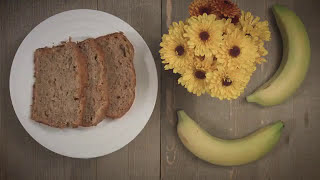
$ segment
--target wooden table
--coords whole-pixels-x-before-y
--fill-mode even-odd
[[[320,180],[320,94],[319,90],[320,64],[320,18],[319,0],[236,0],[237,4],[243,9],[270,21],[272,36],[272,41],[266,45],[269,51],[268,62],[258,67],[245,92],[238,100],[230,101],[219,101],[206,95],[199,97],[189,94],[184,88],[177,84],[177,76],[171,72],[163,70],[158,52],[162,34],[167,32],[167,25],[173,21],[184,20],[188,15],[187,7],[191,0],[73,0],[0,0],[0,76],[1,80],[0,111],[0,179],[19,180],[60,180],[67,179],[84,180],[95,179],[99,180],[110,179],[118,180],[127,179],[147,180],[160,179],[203,180],[207,179],[268,180]],[[51,152],[40,145],[31,138],[18,121],[11,104],[9,93],[9,74],[12,61],[18,47],[26,35],[40,22],[57,13],[72,9],[96,9],[113,14],[126,21],[138,31],[145,40],[152,51],[158,71],[159,79],[159,90],[158,99],[153,113],[147,125],[137,138],[120,150],[104,157],[86,160],[64,157]],[[268,156],[252,164],[236,167],[221,167],[209,164],[198,159],[183,147],[176,134],[176,117],[175,112],[177,108],[182,108],[202,126],[212,134],[224,138],[234,138],[241,137],[271,122],[278,120],[284,121],[286,126],[280,142]],[[312,54],[311,66],[307,77],[302,86],[292,98],[282,105],[267,108],[263,108],[246,102],[244,97],[252,92],[270,77],[276,70],[281,59],[282,47],[280,35],[270,8],[274,3],[281,3],[295,10],[306,25],[311,40]]]

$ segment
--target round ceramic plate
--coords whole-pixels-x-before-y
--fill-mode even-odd
[[[153,57],[148,47],[143,39],[129,24],[114,16],[104,12],[93,10],[80,9],[68,11],[52,16],[41,23],[32,30],[23,41],[17,51],[12,64],[10,78],[10,93],[13,106],[18,118],[25,129],[36,141],[48,149],[62,155],[77,158],[91,158],[105,155],[113,152],[123,147],[135,138],[142,130],[148,121],[153,111],[156,100],[158,86],[157,73]],[[32,88],[34,81],[33,72],[34,74],[33,54],[36,49],[47,46],[57,45],[62,41],[66,41],[71,37],[73,41],[80,41],[89,38],[93,38],[120,31],[122,31],[132,43],[135,49],[134,62],[136,73],[136,98],[131,108],[122,118],[114,120],[106,119],[95,127],[90,127],[86,128],[82,127],[73,129],[71,128],[62,129],[54,128],[38,123],[30,119],[32,99]]]

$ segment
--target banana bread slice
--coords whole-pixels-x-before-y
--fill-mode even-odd
[[[100,47],[95,41],[94,39],[88,39],[78,43],[78,46],[86,57],[86,62],[88,73],[88,85],[86,89],[86,103],[85,107],[84,118],[81,125],[87,127],[96,125],[103,120],[106,116],[106,111],[109,103],[108,102],[107,76],[106,73],[107,73],[104,60],[104,56],[103,52]]]
[[[109,106],[106,113],[107,116],[113,118],[119,118],[123,116],[129,110],[133,103],[135,98],[136,75],[133,62],[134,54],[134,49],[132,45],[122,32],[119,32],[99,37],[96,40],[102,49],[105,57],[105,65],[107,68],[108,96],[109,94]]]
[[[68,42],[64,44],[50,48],[41,48],[36,50],[34,55],[35,75],[35,81],[33,89],[33,100],[31,116],[32,119],[38,122],[46,124],[53,127],[63,128],[69,126],[76,127],[80,125],[83,118],[85,99],[84,93],[88,77],[85,62],[85,57],[81,52],[76,43],[72,42]]]

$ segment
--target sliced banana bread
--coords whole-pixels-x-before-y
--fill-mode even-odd
[[[119,118],[123,116],[129,110],[133,103],[135,98],[135,94],[136,78],[134,66],[133,62],[134,54],[134,49],[130,41],[126,38],[122,32],[118,32],[120,33],[115,33],[104,36],[99,37],[95,40],[100,46],[104,52],[105,60],[105,64],[107,68],[108,96],[109,94],[109,106],[106,113],[107,116],[113,118]]]
[[[33,91],[33,100],[31,118],[36,121],[50,126],[62,128],[70,126],[75,127],[79,126],[83,118],[85,99],[84,93],[88,77],[85,61],[85,57],[81,52],[76,43],[70,42],[50,48],[41,48],[36,50],[34,56],[34,61],[35,81]]]
[[[81,125],[87,127],[96,125],[100,122],[106,117],[106,113],[108,105],[108,100],[107,77],[106,73],[107,73],[104,60],[104,56],[103,52],[100,47],[95,41],[94,39],[88,39],[79,43],[78,42],[78,46],[86,57],[86,62],[88,73],[88,85],[86,89],[86,103],[85,107],[84,118]]]

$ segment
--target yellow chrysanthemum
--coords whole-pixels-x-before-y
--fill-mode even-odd
[[[224,22],[223,31],[223,36],[225,36],[228,32],[232,32],[236,30],[234,29],[238,28],[232,23],[232,19],[228,18],[230,19],[223,19],[222,21]]]
[[[206,75],[208,72],[204,66],[201,66],[197,68],[194,66],[191,68],[186,70],[178,80],[178,83],[185,87],[188,91],[199,96],[205,93],[208,87],[208,84],[206,80]]]
[[[203,15],[205,12],[208,16],[210,14],[214,14],[215,10],[214,3],[213,5],[212,0],[194,0],[189,6],[189,12],[190,16],[196,16]]]
[[[219,20],[216,20],[216,16],[214,15],[210,15],[204,14],[201,16],[193,16],[186,21],[190,24],[185,26],[185,32],[184,37],[188,38],[188,44],[190,48],[194,48],[195,50],[195,55],[198,56],[211,56],[215,55],[219,47],[222,42],[222,39],[223,21]]]
[[[201,68],[205,70],[206,71],[212,71],[217,69],[217,59],[214,55],[213,58],[211,55],[210,57],[204,56],[195,56],[193,62],[194,65],[196,69],[201,69]]]
[[[170,35],[173,34],[177,35],[178,36],[183,36],[184,32],[185,32],[184,29],[185,23],[182,21],[177,22],[179,23],[175,22],[174,22],[169,26],[168,31]]]
[[[266,60],[264,57],[261,56],[265,56],[269,53],[268,52],[264,47],[264,42],[260,40],[261,41],[256,41],[255,43],[258,48],[258,53],[260,57],[256,58],[256,63],[260,64],[267,61]]]
[[[209,85],[208,92],[212,97],[216,97],[220,99],[221,100],[225,99],[232,100],[230,99],[235,99],[240,96],[240,95],[244,90],[249,81],[250,77],[250,75],[242,69],[236,69],[232,70],[228,69],[223,70],[225,71],[216,71],[207,73],[207,77],[206,79]]]
[[[269,21],[266,21],[260,22],[260,18],[258,17],[254,17],[250,12],[246,12],[246,13],[242,11],[242,14],[239,20],[241,26],[246,35],[252,37],[254,41],[255,40],[270,41],[271,37],[271,33],[269,29],[268,22]]]
[[[257,47],[254,43],[249,37],[245,36],[243,32],[242,32],[238,29],[236,29],[232,32],[228,32],[224,37],[224,42],[221,47],[217,55],[218,59],[218,62],[222,64],[229,69],[234,70],[232,69],[242,68],[250,72],[254,71],[256,67],[255,66],[255,59],[260,56],[259,55],[257,51]]]
[[[185,71],[186,67],[190,65],[192,61],[194,54],[193,49],[188,48],[187,41],[187,39],[183,37],[183,27],[180,22],[179,24],[173,24],[170,29],[169,34],[164,34],[162,38],[162,43],[161,41],[160,45],[162,48],[160,50],[161,59],[163,59],[162,63],[167,64],[163,67],[167,70],[172,69],[174,73],[182,73]]]

